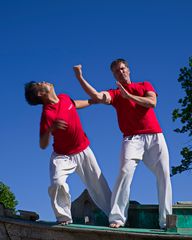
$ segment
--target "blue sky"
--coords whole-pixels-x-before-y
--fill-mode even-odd
[[[178,134],[172,131],[181,124],[172,121],[172,110],[178,106],[178,99],[183,96],[183,92],[177,80],[180,68],[188,65],[188,60],[192,53],[192,33],[191,29],[192,11],[192,0],[163,0],[159,1],[145,0],[121,0],[117,1],[105,0],[82,1],[68,0],[27,0],[0,0],[0,70],[1,92],[1,136],[0,140],[1,154],[0,180],[9,186],[14,193],[19,203],[17,209],[35,211],[40,214],[40,219],[50,221],[55,220],[47,191],[49,184],[49,159],[52,149],[51,145],[46,151],[39,148],[39,125],[41,110],[41,106],[31,107],[25,102],[24,93],[24,84],[30,80],[39,81],[45,80],[53,83],[58,93],[64,92],[68,94],[74,99],[87,99],[87,95],[83,91],[74,76],[72,66],[81,63],[83,67],[85,76],[99,91],[115,87],[115,82],[109,68],[110,63],[115,59],[120,57],[128,60],[131,71],[131,78],[134,82],[147,80],[151,82],[158,93],[158,101],[156,112],[168,144],[170,155],[170,165],[178,165],[181,159],[180,152],[181,148],[187,144],[188,139],[186,135]],[[113,188],[119,169],[119,158],[122,136],[118,127],[115,111],[111,106],[97,105],[79,111],[83,126],[91,142],[91,146],[111,188]],[[135,200],[143,204],[157,204],[156,182],[154,177],[141,161],[138,167],[132,183],[131,200]],[[192,201],[192,193],[189,189],[189,182],[191,182],[191,173],[187,172],[172,178],[173,194],[173,201]],[[79,196],[85,187],[74,173],[69,179],[71,194],[73,200]]]

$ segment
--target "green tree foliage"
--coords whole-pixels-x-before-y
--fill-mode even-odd
[[[6,208],[13,209],[14,211],[16,210],[16,206],[18,203],[16,199],[14,194],[13,194],[8,186],[1,182],[0,183],[0,203],[3,203],[5,207]]]
[[[192,57],[190,57],[189,60],[189,65],[188,67],[184,67],[180,69],[180,74],[178,80],[178,81],[181,85],[181,86],[185,93],[184,97],[181,100],[180,98],[178,102],[180,105],[180,109],[175,109],[172,114],[173,121],[179,119],[183,127],[175,129],[174,131],[178,133],[187,133],[190,138],[188,146],[184,147],[180,152],[182,157],[181,164],[177,166],[173,166],[172,169],[172,173],[170,174],[174,175],[180,173],[187,170],[191,170],[192,168],[192,146],[191,142],[192,130]]]

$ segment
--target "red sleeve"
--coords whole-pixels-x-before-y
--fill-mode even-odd
[[[117,95],[119,95],[120,92],[119,89],[110,89],[106,91],[110,94],[111,98],[111,103],[112,105]]]
[[[157,95],[158,95],[156,91],[150,82],[145,81],[144,83],[145,91],[145,92],[152,91],[153,92]]]

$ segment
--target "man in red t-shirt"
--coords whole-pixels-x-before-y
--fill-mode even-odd
[[[121,163],[120,172],[112,195],[111,204],[111,211],[109,217],[110,227],[117,228],[125,225],[128,216],[128,212],[130,191],[130,187],[136,167],[142,159],[148,168],[156,175],[157,183],[159,207],[159,222],[160,228],[166,228],[166,215],[172,213],[172,191],[170,179],[169,164],[169,155],[166,143],[161,129],[155,114],[154,109],[156,105],[156,93],[152,85],[148,82],[143,82],[133,83],[130,79],[130,71],[127,62],[123,59],[117,59],[111,63],[111,69],[114,76],[117,81],[117,89],[111,89],[107,91],[98,92],[83,78],[81,65],[74,66],[74,70],[77,78],[83,88],[91,98],[98,102],[106,104],[110,104],[115,108],[117,115],[119,127],[123,135],[121,155]]]
[[[69,187],[66,181],[70,173],[77,172],[88,189],[90,195],[94,201],[104,212],[108,216],[110,211],[110,207],[109,203],[111,198],[111,192],[107,183],[98,165],[94,155],[89,146],[89,141],[83,130],[76,108],[81,108],[89,106],[94,101],[90,100],[72,100],[68,95],[64,94],[56,95],[53,85],[46,82],[30,82],[25,85],[25,95],[27,102],[31,105],[35,105],[42,104],[43,106],[40,125],[40,146],[43,150],[48,146],[51,135],[53,136],[53,152],[50,161],[50,176],[51,184],[49,188],[49,193],[53,209],[58,222],[64,225],[72,223],[71,208],[71,197],[69,191]]]

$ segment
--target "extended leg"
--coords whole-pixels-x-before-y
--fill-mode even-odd
[[[134,173],[139,161],[138,159],[141,159],[143,154],[143,145],[142,140],[139,135],[134,135],[136,136],[127,137],[123,139],[121,154],[121,165],[119,175],[116,182],[114,190],[112,194],[111,205],[111,212],[109,216],[110,227],[117,228],[124,225],[126,222],[128,215],[129,200],[130,192],[130,188]]]
[[[121,169],[117,180],[115,186],[114,190],[112,193],[111,206],[112,206],[110,215],[109,216],[110,227],[114,227],[117,228],[124,225],[126,221],[128,216],[129,198],[130,192],[130,188],[133,177],[138,161],[136,160],[128,160],[130,161],[126,161],[125,165],[121,167]]]
[[[52,208],[53,208],[56,218],[58,222],[64,224],[64,225],[72,222],[71,209],[71,197],[69,191],[69,187],[66,181],[69,174],[75,171],[76,165],[67,156],[61,155],[52,154],[51,160],[50,163],[50,172],[51,184],[49,188],[49,195],[51,199]]]
[[[165,228],[166,226],[166,215],[168,214],[172,214],[172,191],[170,178],[169,163],[169,156],[167,147],[163,134],[158,134],[155,136],[154,134],[152,141],[152,147],[149,149],[148,154],[145,155],[144,160],[146,164],[152,171],[156,176],[157,182],[158,197],[159,205],[159,224],[161,228]]]
[[[82,180],[85,184],[91,197],[98,207],[103,210],[103,211],[108,217],[110,209],[111,192],[107,182],[100,169],[93,153],[91,149],[89,147],[86,149],[77,156],[78,167],[76,169]]]

